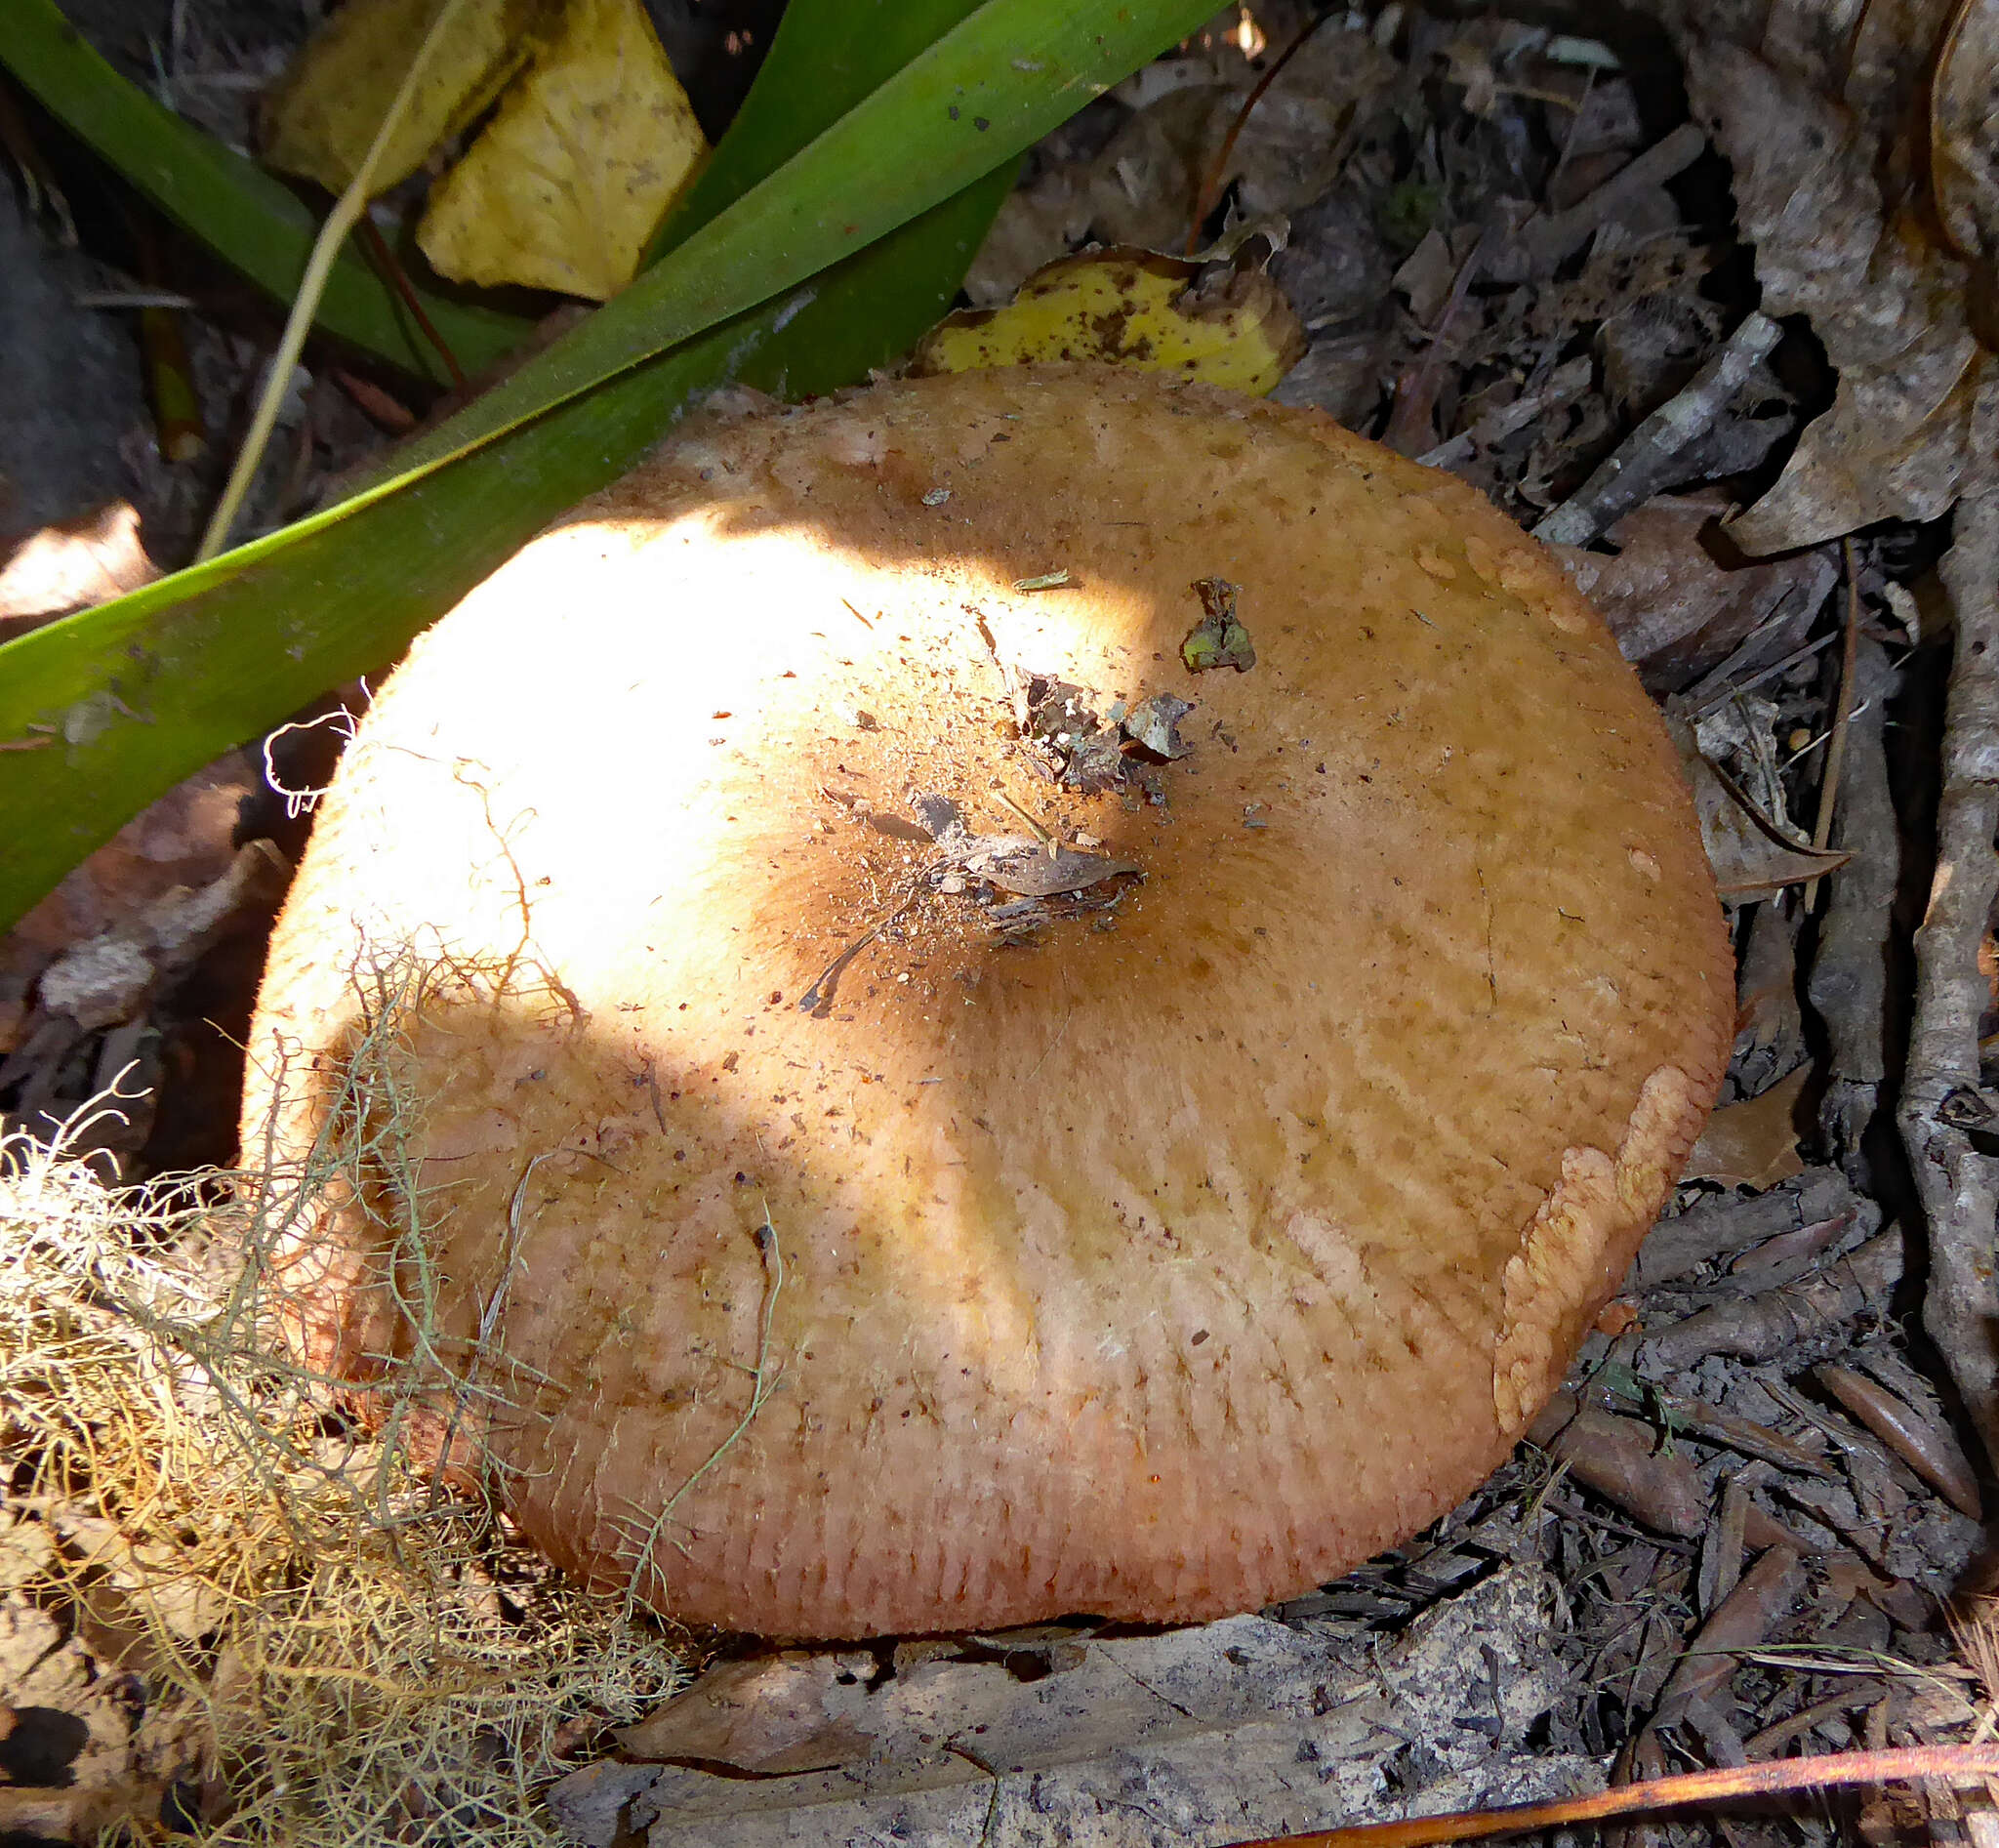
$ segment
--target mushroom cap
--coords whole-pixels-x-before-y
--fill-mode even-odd
[[[797,410],[714,412],[510,561],[421,638],[358,726],[277,929],[253,1036],[245,1147],[322,1170],[340,1125],[361,1126],[350,1192],[302,1226],[283,1252],[313,1352],[366,1380],[392,1352],[430,1369],[429,1444],[454,1468],[482,1459],[522,1529],[560,1563],[686,1621],[816,1638],[1003,1625],[1080,1610],[1129,1620],[1201,1620],[1298,1593],[1415,1532],[1489,1474],[1545,1399],[1663,1201],[1714,1097],[1733,1023],[1729,948],[1693,815],[1662,725],[1603,626],[1549,558],[1469,489],[1302,412],[1130,372],[1049,366],[884,384]],[[1121,782],[1095,796],[1049,782],[1014,704],[1033,674],[1098,715],[1164,693],[1192,703],[1174,761],[1122,746]],[[1255,666],[1191,674],[1180,652],[1212,579],[1232,583]],[[1067,852],[1136,867],[1035,902]]]

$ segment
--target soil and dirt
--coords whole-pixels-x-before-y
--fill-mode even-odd
[[[1429,1533],[1304,1600],[1200,1631],[1124,1635],[1089,1626],[774,1655],[754,1640],[675,1635],[563,1587],[480,1508],[444,1496],[276,1363],[275,1313],[220,1254],[256,1246],[215,1179],[119,1207],[102,1186],[231,1162],[240,1053],[264,935],[310,816],[277,792],[317,786],[366,687],[338,689],[295,730],[231,757],[144,815],[0,948],[0,1833],[30,1842],[184,1831],[218,1840],[919,1840],[1208,1842],[1812,1751],[1984,1737],[1999,1685],[1981,1581],[1979,1363],[1942,1228],[1951,1198],[1990,1212],[1990,1105],[1977,1064],[1943,1082],[1917,1015],[1917,931],[1935,864],[1990,843],[1989,819],[1940,795],[1946,675],[1990,534],[1959,510],[1972,417],[1917,419],[1866,343],[1898,314],[1979,378],[1946,261],[1909,243],[1906,273],[1869,274],[1867,242],[1891,218],[1863,140],[1903,80],[1838,83],[1697,32],[1566,36],[1533,17],[1332,13],[1278,1],[1234,9],[1037,147],[966,287],[978,307],[1087,241],[1219,251],[1260,234],[1311,344],[1277,392],[1469,479],[1563,554],[1686,740],[1738,947],[1738,1040],[1723,1103],[1671,1210],[1519,1458]],[[87,539],[89,571],[0,563],[0,636],[186,559],[232,453],[278,319],[0,83],[11,151],[37,183],[0,195],[1,535],[65,524]],[[75,21],[116,63],[234,143],[309,21],[281,0],[75,4]],[[973,929],[997,948],[1118,895],[1135,876],[1115,863],[1051,897],[991,876],[999,817],[912,810],[900,837],[849,791],[826,788],[828,828],[871,827],[908,863],[861,929]],[[1026,678],[996,710],[1027,793],[1169,803],[1183,707]],[[424,404],[407,382],[310,349],[245,529],[292,516]],[[1652,1840],[1987,1839],[1991,1813],[1944,1788],[1644,1826]],[[654,9],[711,137],[740,98],[778,9],[759,3]],[[168,458],[134,304],[165,290],[203,420],[199,452]],[[1219,672],[1254,659],[1220,589],[1189,597],[1190,643]],[[705,1663],[723,1664],[698,1704],[613,1739]],[[1961,1138],[1913,1171],[1903,1149]],[[1989,1032],[1990,990],[1960,1003]],[[1820,211],[1784,216],[1809,178]]]

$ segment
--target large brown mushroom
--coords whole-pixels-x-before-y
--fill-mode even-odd
[[[364,1384],[399,1355],[430,1382],[427,1440],[460,1469],[481,1459],[523,1529],[559,1561],[689,1621],[815,1637],[1006,1624],[1075,1610],[1147,1620],[1208,1618],[1298,1592],[1415,1531],[1478,1483],[1535,1414],[1662,1201],[1710,1103],[1726,1054],[1733,994],[1719,910],[1668,740],[1606,631],[1550,561],[1468,488],[1301,413],[1140,375],[1047,367],[888,384],[798,410],[715,412],[517,556],[421,639],[359,726],[276,934],[255,1032],[245,1145],[279,1167],[347,1174],[282,1253],[315,1353]]]

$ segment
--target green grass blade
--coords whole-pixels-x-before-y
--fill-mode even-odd
[[[54,0],[0,0],[0,62],[44,105],[157,206],[280,302],[290,302],[318,229],[314,215],[277,179],[167,109],[109,66],[65,20]],[[418,376],[448,384],[442,363],[393,289],[363,261],[349,254],[339,261],[316,318],[318,326]],[[532,325],[522,318],[417,288],[426,312],[468,373],[481,372],[523,342]]]
[[[648,264],[673,248],[789,160],[793,155],[975,10],[980,0],[836,0],[832,6],[796,0],[782,13],[772,43],[755,84],[714,156],[670,214],[648,251]]]

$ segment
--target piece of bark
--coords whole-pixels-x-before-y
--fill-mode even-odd
[[[1844,1240],[1862,1219],[1857,1207],[1796,1231],[1767,1240],[1763,1245],[1739,1255],[1730,1266],[1730,1279],[1744,1293],[1758,1293],[1795,1282],[1812,1269],[1823,1253]],[[1870,1235],[1875,1227],[1869,1224],[1863,1235]]]
[[[1555,1394],[1526,1435],[1568,1468],[1572,1479],[1593,1490],[1649,1528],[1683,1539],[1697,1538],[1708,1524],[1708,1498],[1692,1459],[1683,1453],[1661,1451],[1657,1433],[1646,1423],[1579,1403],[1571,1393]]]
[[[713,1669],[642,1721],[616,1734],[621,1748],[636,1757],[652,1760],[690,1760],[726,1764],[750,1773],[778,1774],[819,1769],[867,1755],[872,1742],[831,1707],[838,1690],[873,1675],[872,1656],[787,1651],[781,1655],[726,1663]]]
[[[50,963],[78,945],[104,934],[137,933],[141,915],[180,887],[202,888],[227,874],[235,853],[231,838],[257,776],[246,753],[233,753],[178,785],[129,823],[73,871],[0,941],[0,1052],[15,1050],[32,1030],[28,998],[37,979]]]
[[[1683,1731],[1692,1732],[1705,1749],[1709,1763],[1718,1766],[1740,1766],[1747,1763],[1748,1755],[1743,1739],[1717,1705],[1704,1696],[1695,1695],[1683,1701],[1675,1722]]]
[[[1652,1335],[1641,1345],[1640,1358],[1650,1368],[1672,1374],[1713,1353],[1750,1360],[1768,1360],[1884,1302],[1902,1273],[1903,1246],[1900,1230],[1891,1228],[1815,1276],[1759,1295],[1704,1308]]]
[[[1725,1698],[1726,1688],[1736,1667],[1736,1654],[1760,1644],[1786,1615],[1804,1581],[1800,1554],[1787,1546],[1774,1545],[1765,1550],[1711,1618],[1702,1624],[1663,1690],[1652,1724],[1668,1726],[1691,1700]]]
[[[1677,176],[1701,155],[1706,146],[1706,135],[1698,125],[1685,122],[1623,166],[1589,194],[1567,210],[1530,220],[1503,251],[1496,253],[1490,267],[1506,281],[1548,276],[1601,226],[1610,221],[1628,201]]]
[[[1835,1216],[1855,1204],[1851,1186],[1839,1170],[1828,1167],[1810,1169],[1793,1182],[1751,1199],[1724,1195],[1700,1201],[1678,1216],[1657,1222],[1641,1247],[1625,1288],[1640,1294],[1690,1274],[1709,1262],[1748,1250],[1768,1239]]]
[[[661,1765],[605,1759],[569,1773],[551,1787],[546,1798],[548,1809],[562,1836],[579,1848],[613,1848],[613,1844],[633,1839],[631,1808],[665,1773]]]
[[[1732,1062],[1743,1092],[1753,1096],[1767,1088],[1777,1074],[1797,1067],[1807,1056],[1802,1011],[1797,994],[1796,924],[1779,902],[1770,900],[1755,906],[1746,926],[1738,967],[1736,1034]]]
[[[1824,1724],[1863,1707],[1870,1707],[1888,1698],[1888,1683],[1869,1678],[1848,1681],[1839,1692],[1755,1733],[1744,1744],[1750,1760],[1777,1757],[1795,1740]]]
[[[1696,1585],[1698,1609],[1710,1617],[1726,1601],[1740,1581],[1748,1511],[1751,1505],[1749,1495],[1738,1479],[1731,1477],[1724,1484],[1722,1494],[1703,1538]]]
[[[876,1683],[820,1676],[822,1710],[875,1740],[874,1755],[835,1770],[754,1778],[680,1764],[578,1772],[550,1792],[550,1806],[573,1839],[603,1848],[642,1831],[655,1848],[793,1848],[829,1841],[909,1841],[940,1848],[1057,1840],[1081,1848],[1225,1841],[1398,1813],[1404,1801],[1382,1770],[1414,1737],[1441,1742],[1425,1772],[1425,1801],[1470,1799],[1460,1766],[1498,1799],[1601,1774],[1579,1755],[1530,1755],[1528,1733],[1568,1691],[1571,1671],[1548,1642],[1567,1623],[1559,1586],[1538,1566],[1508,1566],[1417,1616],[1398,1637],[1365,1648],[1251,1616],[1135,1637],[1089,1638],[1074,1667],[1023,1680],[999,1660],[933,1657]]]
[[[1837,1473],[1820,1458],[1781,1433],[1738,1417],[1696,1397],[1655,1391],[1653,1397],[1658,1415],[1675,1430],[1683,1429],[1693,1436],[1787,1470],[1829,1478]]]
[[[1867,1572],[1858,1593],[1879,1610],[1897,1627],[1916,1633],[1926,1630],[1935,1620],[1935,1601],[1906,1580],[1883,1575],[1856,1554],[1856,1565]]]
[[[1692,1459],[1685,1453],[1663,1448],[1660,1434],[1651,1425],[1582,1402],[1573,1393],[1555,1393],[1525,1436],[1567,1466],[1571,1477],[1656,1531],[1689,1540],[1704,1533],[1709,1519],[1707,1492]],[[1803,1544],[1753,1501],[1743,1512],[1744,1536],[1750,1545]]]
[[[1642,422],[1623,444],[1587,478],[1577,492],[1533,526],[1533,536],[1545,543],[1584,546],[1667,483],[1675,457],[1716,423],[1755,367],[1775,349],[1782,330],[1760,311],[1752,310],[1687,387]]]
[[[1472,461],[1482,450],[1489,449],[1535,421],[1547,418],[1583,395],[1591,386],[1594,368],[1587,354],[1557,366],[1544,382],[1506,404],[1479,418],[1477,422],[1416,458],[1426,466],[1455,470]],[[1597,554],[1576,553],[1572,556],[1596,559]],[[1588,595],[1589,587],[1580,586]]]
[[[1953,543],[1939,569],[1957,619],[1937,820],[1937,863],[1927,914],[1915,936],[1917,975],[1909,1047],[1897,1115],[1927,1223],[1930,1253],[1923,1321],[1948,1370],[1990,1462],[1999,1462],[1999,1274],[1992,1262],[1993,1226],[1999,1214],[1999,1160],[1980,1154],[1944,1107],[1952,1094],[1979,1084],[1979,1024],[1989,994],[1977,956],[1999,886],[1999,860],[1992,847],[1999,821],[1999,486],[1989,463],[1999,439],[1999,387],[1979,392],[1977,454],[1986,459],[1985,472],[1957,506]]]
[[[258,906],[276,906],[292,874],[280,851],[269,841],[256,840],[239,848],[220,876],[199,888],[174,887],[118,927],[68,948],[41,972],[38,993],[41,1006],[49,1014],[65,1015],[87,1030],[102,1028],[136,1017],[160,979],[190,967],[241,911]]]
[[[1975,1472],[1946,1426],[1926,1412],[1853,1370],[1828,1363],[1815,1369],[1815,1377],[1849,1412],[1961,1512],[1976,1520],[1981,1517],[1981,1500]]]
[[[1855,1497],[1841,1486],[1786,1479],[1773,1484],[1773,1492],[1838,1538],[1838,1541],[1884,1581],[1895,1576],[1886,1556],[1885,1536],[1879,1525],[1866,1519],[1859,1511]]]
[[[1880,1501],[1890,1486],[1904,1499],[1925,1494],[1923,1481],[1873,1435],[1837,1412],[1815,1403],[1778,1379],[1768,1382],[1765,1388],[1777,1403],[1823,1435],[1843,1458],[1848,1482],[1864,1507]]]

